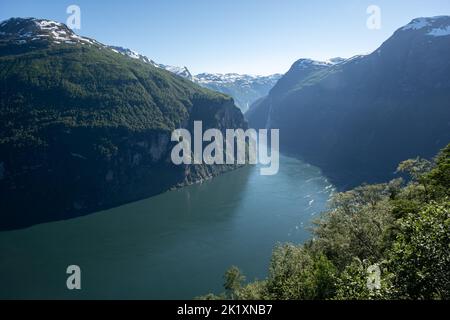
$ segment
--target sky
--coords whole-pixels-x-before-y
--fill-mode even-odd
[[[160,63],[187,67],[195,74],[203,72],[226,73],[242,73],[266,75],[276,73],[285,73],[295,61],[301,58],[324,60],[335,57],[349,57],[372,52],[378,47],[400,27],[410,22],[413,18],[442,15],[450,15],[450,0],[308,0],[121,0],[52,0],[0,0],[0,20],[16,17],[33,17],[50,19],[65,23],[69,15],[66,11],[69,5],[78,5],[81,10],[81,29],[76,31],[79,35],[88,36],[106,44],[117,45],[135,50]],[[366,10],[371,4],[380,7],[380,29],[369,29],[366,23],[370,15]]]

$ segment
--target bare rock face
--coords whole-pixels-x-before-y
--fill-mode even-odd
[[[160,161],[163,156],[167,150],[168,146],[170,140],[169,139],[170,137],[166,134],[158,134],[156,138],[151,142],[150,153],[153,161],[155,162]]]

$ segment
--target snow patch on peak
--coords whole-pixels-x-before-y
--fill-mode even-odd
[[[363,54],[361,55],[356,55],[350,58],[345,60],[345,62],[349,62],[353,61],[358,60],[367,56],[368,55]]]
[[[302,59],[298,60],[295,64],[296,67],[301,69],[302,68],[313,66],[318,67],[327,67],[337,65],[343,63],[347,61],[347,59],[338,57],[334,58],[332,58],[328,60],[324,61],[318,61],[310,59]]]
[[[444,33],[446,35],[446,31],[450,25],[450,16],[437,16],[433,17],[425,17],[417,18],[413,20],[407,25],[400,29],[404,31],[407,30],[420,30],[424,29],[428,31],[427,35],[432,35]]]
[[[62,25],[62,24],[58,22],[50,20],[39,20],[35,19],[34,21],[38,27],[42,30],[46,30],[49,31],[57,29],[63,26]]]
[[[447,27],[440,28],[436,28],[432,29],[429,33],[426,34],[428,35],[436,37],[449,36],[450,34],[450,26],[445,26]]]
[[[29,41],[49,41],[55,44],[67,43],[68,44],[78,44],[76,43],[94,45],[92,44],[100,45],[97,41],[76,35],[75,33],[64,24],[52,20],[31,18],[11,18],[11,19],[4,21],[0,24],[1,31],[0,35],[13,41],[20,44],[23,44]]]
[[[158,66],[166,70],[183,77],[185,78],[192,79],[192,75],[188,69],[187,67],[179,67],[175,66],[163,65],[158,65]]]
[[[340,64],[346,61],[347,61],[347,59],[339,57],[334,57],[336,58],[332,58],[326,61],[327,63],[335,65]]]
[[[109,46],[109,49],[116,53],[121,54],[130,58],[138,60],[147,64],[150,64],[157,68],[163,69],[182,77],[192,80],[192,75],[186,67],[179,67],[161,64],[157,63],[145,56],[136,51],[126,48],[115,46]]]
[[[409,24],[402,28],[402,30],[418,30],[426,27],[430,25],[431,23],[431,19],[427,18],[418,18],[413,20],[412,20]]]
[[[327,66],[330,64],[324,61],[317,61],[310,59],[301,59],[296,62],[297,67],[302,67],[314,65],[312,66]]]
[[[297,61],[296,61],[294,65],[295,68],[299,69],[303,69],[308,68],[312,66],[317,65],[312,60],[308,59],[301,59]]]
[[[116,53],[121,54],[125,56],[127,56],[133,59],[139,60],[145,63],[151,64],[155,66],[157,66],[154,62],[146,57],[147,56],[142,55],[136,51],[130,49],[117,46],[109,46],[109,49]]]
[[[129,54],[128,56],[134,59],[140,59],[140,54],[133,50],[131,50],[130,49]]]

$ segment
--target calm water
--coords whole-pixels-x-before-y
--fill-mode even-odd
[[[210,292],[222,292],[223,272],[232,265],[237,265],[243,270],[249,280],[265,277],[272,249],[277,242],[291,242],[300,243],[310,237],[306,228],[313,217],[325,208],[332,189],[319,170],[298,160],[281,156],[280,173],[275,176],[260,176],[258,167],[248,167],[223,175],[205,183],[170,192],[138,202],[73,220],[44,224],[23,230],[0,233],[0,298],[42,298],[163,299],[188,299]],[[80,265],[82,272],[82,290],[75,292],[66,289],[66,267],[73,264]]]

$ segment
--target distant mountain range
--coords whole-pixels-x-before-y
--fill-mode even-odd
[[[229,95],[233,97],[237,106],[245,113],[253,103],[266,96],[282,76],[283,75],[277,74],[266,76],[260,76],[244,75],[232,73],[228,74],[215,74],[203,73],[195,76],[193,81],[207,88]]]
[[[149,197],[175,187],[201,181],[236,167],[232,165],[215,166],[195,165],[174,166],[169,157],[174,144],[170,140],[172,131],[177,128],[191,129],[195,120],[203,121],[204,128],[247,128],[243,116],[230,97],[207,89],[165,70],[142,56],[129,58],[130,54],[88,38],[78,36],[65,25],[54,21],[30,18],[14,18],[0,23],[0,172],[0,230],[24,227],[37,223],[69,218]]]
[[[228,73],[229,74],[207,73],[203,73],[193,76],[187,67],[179,67],[161,64],[155,62],[149,58],[133,50],[114,46],[109,47],[114,51],[157,67],[171,72],[177,75],[190,80],[204,87],[229,95],[234,98],[236,105],[245,113],[252,104],[261,98],[266,96],[276,83],[283,75],[277,74],[266,76],[256,76],[244,74]]]
[[[347,60],[341,59],[323,63],[305,59],[298,60],[278,82],[267,97],[254,104],[246,115],[252,128],[280,128],[281,150],[297,155],[318,166],[342,188],[354,186],[364,182],[377,182],[392,178],[397,164],[402,160],[419,155],[423,157],[431,157],[450,141],[450,16],[428,18],[418,18],[398,30],[379,48],[369,55],[357,56]]]

